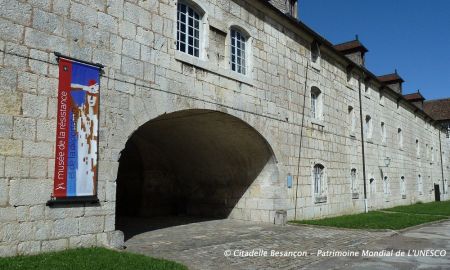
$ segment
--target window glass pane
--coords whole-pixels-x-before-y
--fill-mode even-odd
[[[234,30],[231,30],[231,62],[231,67],[233,71],[237,71],[238,73],[245,74],[245,39],[242,34],[238,31]]]
[[[187,53],[194,56],[199,56],[199,46],[200,42],[199,39],[200,35],[199,30],[200,30],[199,15],[195,11],[195,10],[182,3],[178,3],[177,18],[177,50]]]

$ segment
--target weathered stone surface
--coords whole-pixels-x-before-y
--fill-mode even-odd
[[[47,114],[47,97],[43,96],[39,96],[30,94],[23,94],[22,103],[23,115],[28,117],[41,118],[45,118]]]
[[[10,139],[0,139],[0,155],[11,156],[20,156],[22,152],[22,141],[18,140]]]
[[[50,198],[51,193],[52,189],[52,181],[45,179],[24,179],[20,180],[10,180],[10,205],[26,205],[45,204]]]
[[[13,138],[16,139],[24,139],[33,140],[35,139],[36,129],[36,123],[35,119],[30,118],[14,117],[14,125]]]
[[[108,242],[108,246],[112,248],[122,249],[124,245],[124,236],[122,231],[113,231],[108,233],[107,234]]]
[[[79,219],[75,218],[65,218],[67,219],[62,219],[54,221],[54,227],[53,229],[55,237],[61,238],[63,237],[67,237],[77,235],[80,233],[79,230]]]
[[[55,240],[43,241],[41,243],[41,251],[44,252],[54,251],[58,251],[62,250],[67,249],[68,245],[68,240],[66,239],[59,239]]]
[[[1,114],[12,115],[19,115],[21,111],[21,95],[18,93],[10,93],[0,92],[0,112]]]
[[[18,24],[27,25],[30,23],[31,19],[32,8],[31,5],[14,0],[12,1],[1,1],[0,4],[0,17],[8,19],[18,23]]]
[[[23,141],[23,156],[28,157],[45,157],[50,158],[54,156],[54,154],[53,143],[45,142],[44,142]]]
[[[23,242],[19,243],[18,248],[18,254],[21,255],[31,255],[36,254],[40,252],[41,245],[40,241],[25,241],[27,242]]]
[[[102,216],[94,216],[90,217],[85,217],[80,219],[79,221],[80,225],[79,229],[81,234],[100,233],[104,231],[104,219],[106,219]]]
[[[69,239],[69,248],[74,248],[89,247],[96,246],[97,243],[96,236],[95,234],[89,234],[87,235],[83,235],[71,237]]]
[[[6,157],[5,166],[5,176],[8,177],[27,177],[29,174],[30,165],[30,161],[28,158],[12,157]]]

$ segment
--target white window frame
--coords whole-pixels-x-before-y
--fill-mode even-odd
[[[235,27],[231,27],[230,30],[230,70],[240,74],[245,75],[248,73],[248,38],[249,40],[248,34],[239,29]],[[237,56],[240,51],[240,61],[237,60],[238,56]],[[238,41],[240,46],[237,46]],[[235,53],[232,52],[235,51]]]
[[[376,181],[374,177],[369,177],[369,187],[370,193],[371,195],[375,195],[377,191],[376,186]]]
[[[203,16],[204,12],[193,5],[187,1],[177,1],[177,9],[176,13],[177,17],[176,24],[176,50],[196,58],[202,58],[203,50]],[[185,31],[183,32],[180,26],[181,24],[185,24]],[[180,11],[184,6],[186,8],[185,12]],[[192,19],[192,27],[189,23],[189,19]],[[190,28],[192,28],[192,36],[189,33]],[[190,47],[192,47],[192,53],[188,52]],[[190,38],[192,38],[192,46],[190,46]],[[180,38],[183,33],[184,35],[184,39]],[[184,49],[182,48],[181,43],[184,43]],[[184,20],[181,19],[182,15],[184,15]],[[196,46],[195,42],[196,40],[198,44]],[[193,13],[191,17],[189,13]],[[198,27],[195,25],[198,24]]]
[[[357,172],[356,168],[352,168],[351,171],[351,176],[350,174],[351,180],[351,190],[352,194],[358,194],[359,192],[357,180]]]

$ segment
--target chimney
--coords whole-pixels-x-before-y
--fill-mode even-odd
[[[270,3],[279,10],[288,16],[298,19],[298,11],[297,0],[268,0],[269,2]]]
[[[360,66],[365,66],[365,53],[369,51],[368,50],[359,40],[358,36],[357,34],[355,40],[350,41],[335,45],[334,46],[335,49],[344,54],[348,58],[356,64]]]
[[[404,81],[398,74],[396,69],[394,73],[381,76],[379,76],[377,77],[379,81],[381,81],[384,85],[389,87],[399,94],[402,94],[402,84]]]
[[[425,100],[425,99],[421,94],[419,90],[416,91],[418,92],[409,94],[403,96],[405,99],[409,101],[417,107],[423,110],[423,104]]]

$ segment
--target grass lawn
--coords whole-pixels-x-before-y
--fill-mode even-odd
[[[103,248],[86,248],[82,249],[75,249],[58,252],[46,253],[33,256],[21,256],[6,258],[0,258],[0,269],[11,270],[29,270],[98,270],[145,270],[187,270],[188,268],[180,264],[174,262],[152,258],[140,255],[124,252],[115,251]]]
[[[416,214],[441,215],[450,217],[450,201],[442,201],[442,202],[420,203],[412,205],[404,206],[398,206],[393,208],[387,209],[385,210],[388,211],[407,213]]]
[[[406,206],[402,206],[376,211],[365,213],[327,218],[315,220],[308,220],[292,221],[293,224],[304,224],[325,226],[342,228],[365,229],[390,229],[397,230],[425,223],[450,218],[450,201],[442,202],[423,203]]]

